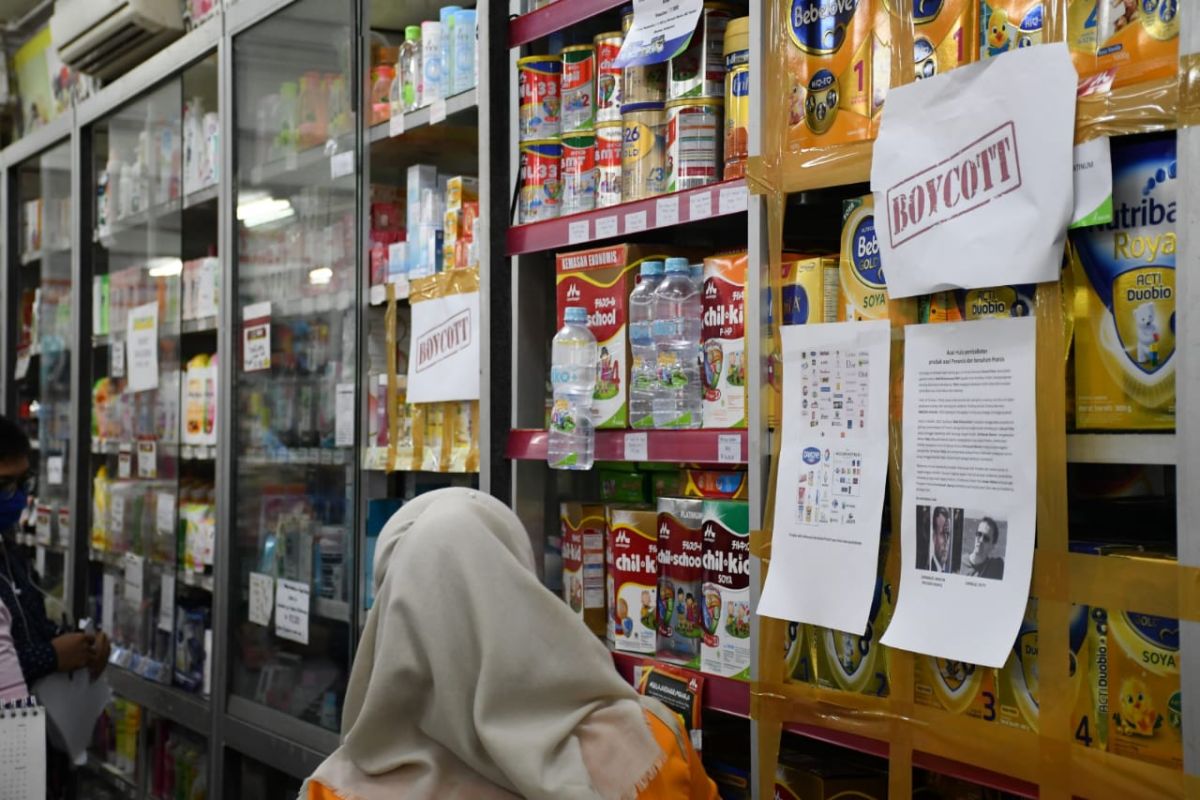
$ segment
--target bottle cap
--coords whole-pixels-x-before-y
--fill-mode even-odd
[[[663,274],[663,262],[656,260],[647,260],[642,262],[640,269],[640,275],[645,276],[655,276]]]
[[[577,306],[567,307],[564,312],[564,321],[568,323],[587,323],[587,313],[585,308]]]
[[[674,257],[666,259],[665,265],[667,274],[678,274],[680,273],[687,274],[690,268],[689,261],[685,258]]]
[[[405,40],[408,41],[415,42],[420,41],[420,36],[421,30],[420,26],[414,25],[410,25],[405,28]]]

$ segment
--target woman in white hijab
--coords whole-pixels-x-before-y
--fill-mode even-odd
[[[530,541],[520,521],[508,507],[488,495],[465,489],[444,489],[420,496],[395,513],[380,535],[375,558],[375,604],[369,613],[348,685],[343,722],[343,743],[305,783],[302,800],[606,800],[716,800],[716,788],[704,773],[678,718],[658,703],[641,698],[618,676],[606,649],[536,577]]]

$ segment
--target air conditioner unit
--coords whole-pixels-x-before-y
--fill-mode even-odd
[[[183,22],[179,0],[55,0],[50,26],[52,39],[62,61],[80,72],[102,79],[111,79],[127,71],[182,34]]]

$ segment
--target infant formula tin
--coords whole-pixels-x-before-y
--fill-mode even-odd
[[[666,102],[666,81],[667,69],[666,64],[649,64],[651,65],[628,66],[623,69],[622,103],[627,104],[658,103]]]
[[[667,103],[667,166],[666,191],[671,192],[693,188],[718,181],[721,171],[720,142],[723,133],[722,118],[723,101],[719,99],[682,99]]]
[[[840,258],[840,303],[838,309],[838,320],[885,319],[889,316],[885,281],[875,229],[873,195],[845,201]]]
[[[688,46],[683,52],[670,59],[668,73],[668,101],[683,98],[720,98],[724,91],[725,66],[724,55],[724,37],[727,24],[734,15],[734,7],[720,3],[709,2],[704,4],[704,8]]]
[[[724,179],[729,180],[744,177],[748,151],[748,129],[750,109],[749,17],[742,17],[730,21],[726,27],[723,45],[726,68],[725,79],[724,164]]]
[[[980,58],[994,57],[1010,50],[1036,45],[1042,42],[1045,11],[1041,2],[1026,0],[980,0]]]
[[[596,182],[596,208],[602,208],[616,205],[622,202],[622,172],[623,126],[618,122],[598,125],[596,129],[595,142],[597,175]]]
[[[622,110],[623,141],[622,156],[622,202],[628,202],[661,194],[665,191],[666,153],[666,113],[662,103],[626,103]]]
[[[576,45],[562,49],[561,120],[563,134],[593,130],[595,117],[595,53],[593,45]]]
[[[619,123],[622,100],[623,78],[621,69],[612,65],[623,43],[623,38],[620,32],[598,34],[594,39],[595,66],[596,72],[595,117],[597,125],[608,122]]]
[[[521,146],[521,172],[522,180],[519,207],[519,219],[522,224],[560,217],[562,194],[561,170],[562,146],[558,139],[524,142]]]
[[[594,209],[596,204],[597,178],[595,134],[589,131],[562,136],[562,201],[561,214],[566,215]]]
[[[1068,41],[1077,70],[1083,82],[1112,70],[1112,87],[1117,88],[1140,82],[1175,77],[1179,68],[1179,12],[1186,4],[1175,0],[1068,0]]]
[[[975,44],[979,36],[977,25],[979,5],[979,0],[937,0],[933,2],[917,3],[914,8],[914,71],[916,80],[922,80],[974,61],[979,51]]]
[[[518,60],[519,80],[519,137],[521,142],[546,139],[559,135],[561,130],[560,88],[562,69],[561,57],[557,55],[527,56]]]

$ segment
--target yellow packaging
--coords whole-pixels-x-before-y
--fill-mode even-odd
[[[788,622],[785,644],[785,680],[793,682],[812,683],[814,678],[812,643],[812,629],[808,624],[795,622]]]
[[[446,210],[451,211],[461,211],[465,203],[478,202],[479,198],[479,187],[478,178],[471,176],[453,176],[448,179],[446,193]]]
[[[1041,0],[980,0],[979,23],[981,35],[980,40],[980,59],[999,55],[1007,51],[1039,44],[1043,42],[1044,10]]]
[[[1178,620],[1133,612],[1114,612],[1107,615],[1108,637],[1108,748],[1109,752],[1175,768],[1182,765],[1182,717]]]
[[[782,265],[782,325],[819,323],[836,321],[839,295],[838,276],[838,260],[828,256],[803,258],[785,256]]]
[[[1174,77],[1178,72],[1179,10],[1184,4],[1176,0],[1068,0],[1068,38],[1077,72],[1083,81],[1111,71],[1113,88],[1151,80]]]
[[[446,437],[450,450],[448,468],[450,472],[474,472],[478,470],[478,401],[457,401],[446,404],[447,423],[449,431]]]
[[[979,7],[978,0],[944,0],[944,2],[919,2],[914,4],[914,58],[915,80],[922,80],[974,61],[978,54],[977,44],[979,40],[978,19]]]
[[[810,626],[816,683],[822,687],[883,697],[890,694],[888,656],[888,649],[878,641],[890,621],[894,608],[894,597],[891,585],[883,579],[883,571],[887,550],[886,546],[881,548],[880,567],[867,630],[860,636],[817,626]]]
[[[875,230],[873,195],[845,201],[841,241],[839,303],[837,317],[839,321],[888,318],[888,301],[884,274]]]
[[[441,403],[421,404],[424,411],[424,429],[422,453],[421,471],[440,472],[445,471],[448,465],[448,454],[445,452],[450,442],[445,435],[445,404]]]
[[[914,701],[918,704],[942,709],[954,714],[959,714],[991,722],[996,720],[998,716],[996,692],[997,670],[979,665],[922,655],[916,657],[914,667]]]
[[[876,0],[790,0],[782,4],[787,13],[785,32],[788,38],[787,74],[791,76],[787,144],[792,153],[804,148],[821,147],[868,139],[873,135],[872,60],[874,15]]]

